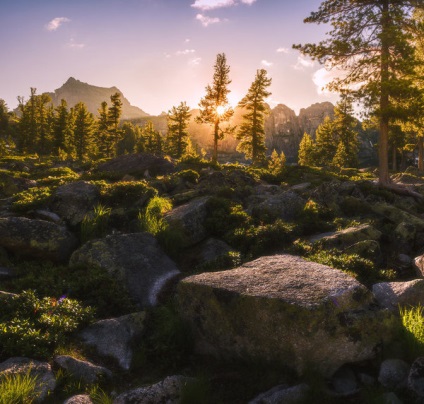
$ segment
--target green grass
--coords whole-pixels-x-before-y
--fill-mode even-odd
[[[424,321],[423,312],[424,308],[420,305],[416,307],[407,308],[405,307],[399,309],[403,328],[403,337],[404,345],[410,357],[413,359],[424,354]]]
[[[31,375],[30,371],[23,374],[19,373],[17,374],[5,375],[0,378],[0,404],[26,404],[33,403],[37,397],[37,375]]]
[[[167,226],[167,222],[164,220],[163,215],[172,209],[172,203],[169,199],[157,196],[154,196],[149,202],[147,206],[142,213],[140,213],[138,218],[139,220],[141,229],[154,235],[156,235],[161,232],[165,230]]]
[[[83,220],[81,224],[81,229],[80,236],[83,243],[91,239],[103,237],[107,234],[109,218],[111,213],[111,208],[106,207],[100,204],[95,206],[93,212],[86,215]]]

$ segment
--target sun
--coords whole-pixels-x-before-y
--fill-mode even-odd
[[[224,106],[221,105],[216,108],[216,113],[221,116],[222,115],[225,113],[226,109]]]

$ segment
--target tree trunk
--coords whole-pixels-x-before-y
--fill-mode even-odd
[[[217,163],[218,159],[218,151],[219,127],[219,122],[218,119],[215,123],[214,128],[214,140],[212,160],[213,163]]]
[[[382,185],[388,185],[390,181],[388,163],[388,150],[389,122],[388,109],[390,104],[389,97],[389,62],[390,54],[389,41],[390,31],[389,8],[389,0],[382,0],[382,6],[383,10],[381,19],[382,31],[381,68],[381,75],[380,112],[380,130],[378,146],[379,166],[379,183]]]
[[[392,157],[392,169],[393,171],[397,171],[397,157],[396,148],[397,147],[393,146]]]
[[[418,168],[421,172],[424,168],[424,140],[423,136],[419,136],[418,139]]]

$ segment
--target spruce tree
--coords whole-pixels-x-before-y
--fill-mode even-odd
[[[221,124],[229,121],[234,112],[232,108],[228,106],[228,100],[227,96],[230,91],[227,86],[231,83],[229,76],[230,67],[227,65],[225,53],[218,54],[214,68],[213,84],[206,87],[206,94],[199,103],[200,113],[196,118],[196,122],[208,124],[213,127],[213,148],[212,161],[216,163],[218,158],[218,141],[223,139],[226,133],[232,132],[233,128],[229,126],[223,128]]]
[[[238,106],[244,109],[246,112],[243,116],[243,121],[237,133],[237,137],[240,141],[236,149],[245,154],[246,159],[251,159],[254,165],[260,165],[265,159],[265,150],[266,152],[264,121],[266,110],[265,98],[272,94],[266,90],[271,84],[271,79],[267,77],[266,69],[257,70],[254,82],[251,85],[246,96],[239,102]]]
[[[299,146],[298,155],[298,164],[302,166],[313,166],[315,161],[314,144],[312,139],[310,135],[306,133],[304,133]]]
[[[328,116],[326,116],[323,121],[318,127],[316,131],[315,146],[314,161],[314,165],[320,166],[324,166],[331,165],[333,158],[336,153],[338,144],[338,138],[335,130],[334,121]]]
[[[181,158],[185,152],[188,145],[189,134],[187,130],[189,121],[191,116],[189,107],[182,101],[178,107],[173,106],[171,110],[168,113],[168,130],[166,139],[167,147],[166,145],[167,151],[171,157]]]
[[[71,120],[66,100],[62,99],[60,105],[56,107],[54,116],[52,134],[53,132],[53,152],[55,155],[59,155],[61,151],[66,151],[68,147],[68,144],[72,135]]]
[[[108,114],[109,132],[112,143],[112,148],[114,156],[117,151],[117,147],[118,143],[122,138],[122,132],[119,128],[120,119],[122,114],[122,103],[119,92],[113,94],[110,98],[111,102],[111,106],[109,107]]]
[[[86,105],[81,102],[74,106],[73,111],[74,119],[73,144],[76,156],[79,161],[85,161],[90,155],[94,153],[94,149],[95,145],[94,140],[94,119],[93,115],[88,111]]]

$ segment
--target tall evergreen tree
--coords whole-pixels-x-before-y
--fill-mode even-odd
[[[298,155],[298,164],[302,166],[313,166],[315,161],[314,148],[314,144],[312,139],[310,135],[306,133],[304,133],[299,146]]]
[[[173,157],[180,158],[185,152],[188,145],[189,134],[187,129],[191,113],[189,112],[190,108],[186,104],[186,102],[182,102],[176,108],[174,105],[168,113],[168,130],[166,140],[167,153]]]
[[[351,93],[363,100],[365,108],[379,118],[379,182],[384,185],[389,184],[388,153],[389,127],[393,119],[400,118],[405,119],[408,113],[400,101],[412,97],[417,94],[413,79],[416,60],[414,48],[411,42],[412,36],[410,28],[413,24],[412,14],[413,8],[424,9],[423,0],[370,0],[366,1],[348,0],[324,0],[318,10],[305,19],[305,23],[330,23],[333,27],[328,38],[317,44],[294,45],[295,48],[330,67],[339,68],[347,73],[332,82],[329,88],[338,91],[357,86]]]
[[[334,122],[329,116],[326,116],[323,121],[318,127],[316,131],[315,146],[315,151],[313,161],[314,165],[318,166],[322,166],[331,165],[333,158],[336,153],[339,141],[339,140],[336,134]]]
[[[113,154],[113,140],[110,133],[110,122],[108,117],[109,115],[109,110],[107,102],[103,101],[100,106],[98,110],[98,116],[96,124],[96,139],[98,143],[98,147],[99,151],[101,157],[111,157]]]
[[[74,146],[76,156],[79,161],[83,161],[87,159],[94,151],[94,123],[95,123],[93,115],[87,109],[86,105],[82,102],[78,102],[74,107],[72,112],[74,116],[73,147]]]
[[[223,139],[224,135],[233,130],[228,126],[224,129],[220,123],[228,122],[234,112],[232,108],[228,106],[228,100],[227,96],[230,91],[227,86],[231,83],[229,76],[230,67],[227,64],[225,53],[218,54],[214,68],[213,84],[206,87],[206,94],[199,103],[200,113],[196,118],[196,122],[210,124],[213,128],[213,148],[212,161],[217,163],[218,155],[218,141]]]
[[[70,114],[66,100],[62,99],[60,105],[56,107],[53,125],[53,152],[55,155],[59,155],[61,151],[67,151],[67,143],[69,143],[72,133],[71,121]]]
[[[257,165],[265,161],[265,150],[266,152],[265,141],[264,116],[266,111],[265,98],[271,95],[267,90],[271,83],[271,79],[267,77],[266,69],[257,70],[254,82],[251,85],[246,96],[237,105],[247,111],[243,116],[243,121],[237,133],[237,137],[240,141],[236,150],[243,152],[248,159],[252,159],[252,164]]]
[[[118,142],[122,139],[122,132],[119,128],[120,119],[122,114],[122,105],[121,96],[118,92],[113,94],[110,98],[111,102],[111,106],[109,107],[108,114],[109,129],[110,137],[113,143],[113,151],[115,155]]]

